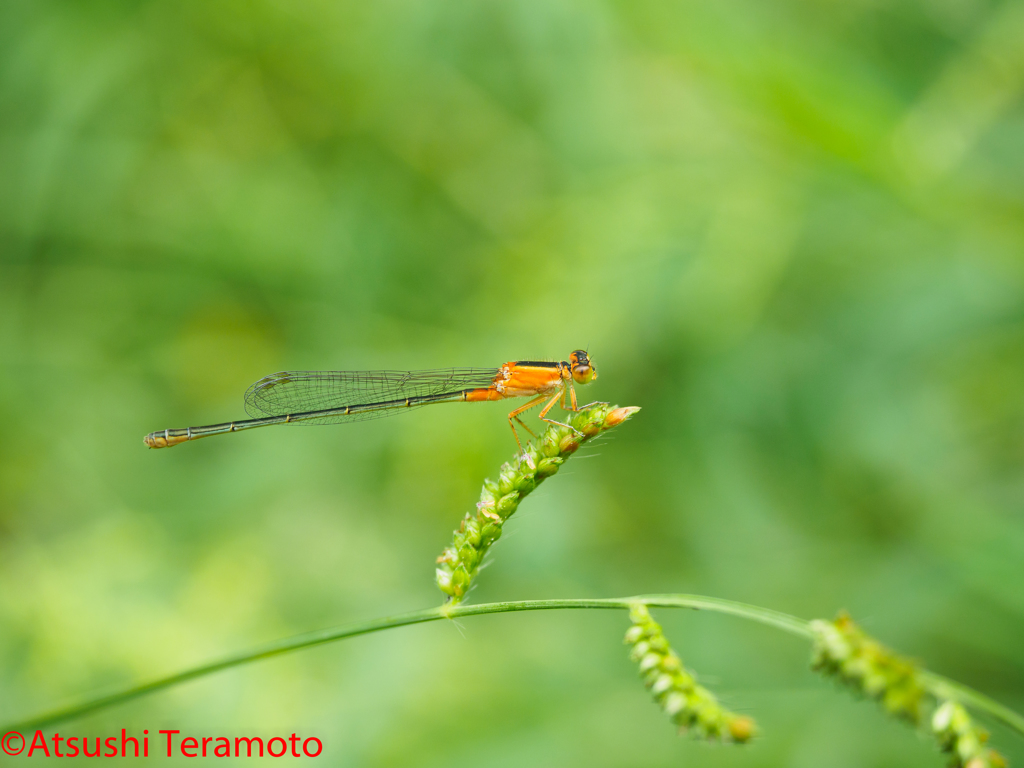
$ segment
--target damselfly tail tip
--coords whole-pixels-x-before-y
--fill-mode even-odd
[[[188,440],[188,436],[169,436],[167,430],[147,434],[144,438],[144,444],[150,448],[158,448],[169,447]]]

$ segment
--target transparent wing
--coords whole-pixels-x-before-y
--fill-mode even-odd
[[[359,405],[385,403],[426,396],[436,396],[473,388],[489,387],[498,372],[498,368],[451,368],[415,371],[294,371],[271,374],[254,383],[245,393],[245,411],[253,418],[294,414]],[[296,422],[303,424],[326,424],[379,418],[410,410],[403,402],[402,407],[333,415]]]

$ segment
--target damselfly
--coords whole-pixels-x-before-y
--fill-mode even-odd
[[[204,437],[277,424],[331,424],[385,417],[413,408],[436,403],[497,401],[510,398],[533,397],[530,401],[508,414],[508,421],[521,452],[522,446],[513,421],[534,434],[520,419],[520,414],[543,403],[539,418],[547,423],[562,424],[546,417],[558,401],[564,410],[578,410],[574,384],[586,385],[597,378],[597,372],[585,350],[575,350],[567,362],[513,361],[496,368],[460,368],[411,371],[296,371],[275,373],[257,381],[245,393],[245,409],[250,419],[213,425],[162,430],[148,434],[143,440],[150,448],[161,448]]]

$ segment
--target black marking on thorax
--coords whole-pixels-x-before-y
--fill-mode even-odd
[[[549,361],[516,361],[514,365],[518,366],[535,367],[546,368],[560,368],[561,363]]]

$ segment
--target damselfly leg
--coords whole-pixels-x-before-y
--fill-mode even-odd
[[[566,423],[559,422],[555,420],[546,418],[547,414],[561,398],[562,402],[562,407],[565,408],[564,400],[565,392],[563,386],[563,391],[557,393],[542,409],[538,416],[540,420],[553,425],[563,426],[568,428],[578,435],[582,437],[583,433],[571,425]],[[572,391],[571,384],[568,388]],[[575,411],[574,407],[572,410]]]
[[[523,448],[512,420],[517,422],[535,438],[536,436],[519,417],[520,414],[538,405],[545,400],[546,395],[539,395],[531,401],[509,413],[508,417],[509,423],[518,446],[520,455],[524,454]]]

